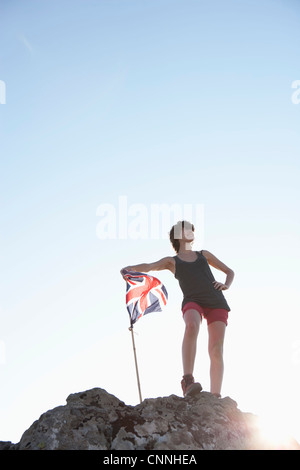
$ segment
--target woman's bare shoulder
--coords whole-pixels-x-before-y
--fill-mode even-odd
[[[166,269],[169,269],[174,275],[175,273],[175,258],[171,256],[167,256],[169,257],[166,257],[166,260],[168,268]]]

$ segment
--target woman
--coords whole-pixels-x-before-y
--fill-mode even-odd
[[[122,269],[142,272],[157,271],[166,269],[170,270],[178,281],[183,294],[183,299],[181,307],[185,324],[185,331],[182,346],[183,376],[181,383],[184,396],[193,395],[202,390],[202,386],[194,380],[193,373],[196,354],[197,339],[201,322],[203,317],[207,320],[209,340],[210,372],[210,390],[216,397],[221,397],[221,389],[224,369],[223,356],[223,346],[226,326],[230,309],[222,292],[230,287],[234,277],[234,272],[207,250],[193,251],[192,246],[194,239],[194,225],[186,221],[180,221],[171,228],[169,235],[172,245],[177,254],[173,257],[165,257],[156,262],[139,264],[135,266],[128,266]],[[220,270],[226,274],[225,284],[215,280],[209,265]]]

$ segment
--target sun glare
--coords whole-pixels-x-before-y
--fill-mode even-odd
[[[300,446],[293,436],[291,428],[285,419],[281,419],[277,414],[270,416],[259,417],[258,422],[259,432],[260,436],[259,437],[264,443],[266,449],[279,450],[294,449],[300,450]]]

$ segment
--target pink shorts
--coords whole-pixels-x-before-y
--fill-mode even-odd
[[[194,302],[187,302],[184,306],[182,310],[183,314],[184,315],[187,310],[190,309],[194,309],[198,311],[200,315],[202,320],[203,317],[206,318],[207,322],[208,325],[213,322],[217,321],[221,321],[225,323],[227,327],[228,314],[228,310],[220,308],[215,308],[203,307],[198,304]]]

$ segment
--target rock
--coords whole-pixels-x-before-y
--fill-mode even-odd
[[[166,397],[147,399],[137,406],[129,406],[101,388],[96,388],[86,391],[69,395],[66,406],[59,406],[46,412],[25,431],[18,444],[0,443],[0,449],[7,450],[126,450],[180,450],[263,449],[272,448],[260,437],[257,417],[249,413],[243,413],[239,410],[235,401],[228,397],[220,399],[207,392],[201,392],[197,397],[183,398],[173,395]],[[291,441],[288,448],[300,448],[296,441]]]
[[[0,444],[0,451],[3,450],[15,450],[19,447],[18,446],[17,444],[14,444],[10,441],[1,441]]]

